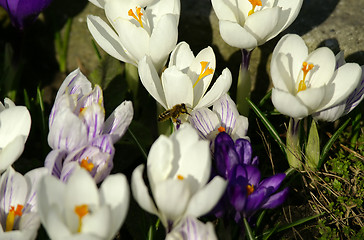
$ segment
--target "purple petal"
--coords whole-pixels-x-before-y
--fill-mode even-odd
[[[238,162],[241,164],[253,165],[252,164],[252,150],[253,152],[251,145],[249,141],[245,139],[237,139],[235,143],[235,148],[237,153],[238,153],[240,161]]]
[[[249,185],[254,185],[252,186],[256,187],[260,184],[259,183],[261,176],[259,169],[253,166],[249,165],[238,165],[235,169],[233,177],[235,179],[238,181],[243,181],[238,179],[240,178],[245,179],[247,180]]]
[[[88,140],[90,142],[95,138],[102,134],[103,127],[105,115],[104,109],[98,104],[93,104],[91,105],[86,107],[81,111],[79,116],[82,120],[86,127],[87,128]]]
[[[63,162],[66,157],[67,154],[66,151],[64,151],[56,149],[57,150],[52,150],[47,156],[45,160],[45,164],[44,165],[49,171],[52,175],[57,177],[58,178],[60,177],[63,165]]]
[[[218,114],[221,120],[223,128],[224,127],[225,127],[227,134],[231,134],[236,124],[237,118],[239,115],[235,104],[229,96],[229,95],[225,94],[214,104],[213,108]]]
[[[243,210],[245,206],[247,198],[247,194],[246,187],[243,186],[239,184],[234,184],[230,185],[229,183],[228,187],[227,192],[228,190],[228,195],[230,202],[230,203],[235,209],[235,210],[239,212]]]
[[[195,110],[191,113],[190,120],[191,125],[196,129],[197,129],[199,134],[202,139],[207,139],[210,134],[217,128],[218,119],[215,113],[210,110],[211,109],[205,108],[199,108],[201,109]]]
[[[275,194],[270,196],[266,202],[262,205],[262,208],[268,209],[272,209],[277,207],[282,204],[286,199],[288,196],[289,190],[290,189],[286,188],[285,189]]]
[[[279,173],[275,175],[265,179],[261,181],[260,185],[259,183],[259,188],[267,188],[271,189],[271,193],[274,193],[280,186],[282,182],[286,176],[284,173]]]
[[[220,132],[222,133],[219,133],[215,140],[215,149],[214,154],[216,162],[216,167],[218,171],[219,174],[227,179],[229,179],[233,168],[239,163],[239,157],[235,150],[234,143],[234,142],[228,134],[224,132]]]
[[[244,213],[245,217],[249,217],[255,213],[255,212],[261,208],[262,203],[266,200],[267,196],[267,193],[265,189],[258,189],[248,196],[245,207],[245,209]]]

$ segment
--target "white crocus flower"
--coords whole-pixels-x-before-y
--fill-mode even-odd
[[[209,222],[205,224],[197,219],[193,217],[187,217],[182,221],[181,221],[179,225],[174,228],[172,232],[171,232],[166,236],[166,240],[217,240],[213,225]]]
[[[113,239],[121,226],[127,214],[129,202],[129,187],[125,176],[121,174],[109,175],[103,182],[99,190],[89,173],[83,169],[79,169],[73,173],[66,184],[52,176],[46,176],[41,179],[38,188],[38,208],[41,221],[48,234],[51,239],[68,239],[102,240]]]
[[[248,125],[248,119],[244,116],[240,115],[234,102],[228,94],[223,94],[220,99],[216,101],[213,105],[213,110],[206,108],[202,108],[195,110],[191,112],[190,121],[191,125],[197,129],[199,134],[202,139],[213,141],[218,133],[224,131],[232,137],[234,141],[239,138],[250,139],[245,135],[247,135]]]
[[[7,169],[13,162],[15,162],[22,153],[24,149],[24,145],[27,139],[30,130],[31,122],[31,118],[29,112],[26,107],[22,106],[17,106],[9,99],[5,97],[4,106],[0,101],[0,173]]]
[[[37,195],[36,188],[40,178],[48,173],[47,168],[42,168],[34,169],[23,176],[10,167],[3,173],[0,179],[0,239],[25,240],[31,240],[36,238],[39,226],[40,226],[40,221],[37,208]]]
[[[303,0],[229,0],[211,0],[215,12],[219,20],[219,27],[221,36],[226,43],[237,48],[250,50],[264,43],[273,38],[289,26],[296,18],[302,6]]]
[[[273,52],[271,63],[271,75],[274,87],[272,91],[272,101],[276,109],[283,114],[298,119],[300,119],[317,112],[327,109],[336,105],[348,97],[358,85],[361,75],[361,69],[359,65],[355,63],[347,63],[337,69],[335,57],[331,50],[325,47],[319,48],[309,54],[307,47],[302,38],[297,35],[285,35],[278,43]]]
[[[163,135],[158,138],[152,146],[149,153],[147,161],[147,173],[153,198],[149,194],[148,189],[143,179],[143,175],[144,165],[137,166],[132,175],[131,185],[133,196],[141,207],[145,210],[158,216],[168,232],[182,219],[186,216],[197,217],[201,216],[209,212],[216,204],[222,195],[226,186],[226,182],[221,177],[217,176],[207,183],[209,179],[211,170],[211,161],[208,141],[200,140],[196,131],[188,124],[183,124],[179,130],[174,132],[169,138]]]
[[[184,42],[180,42],[175,48],[171,55],[168,68],[164,70],[160,78],[149,57],[143,58],[139,65],[139,76],[144,86],[151,95],[166,109],[170,109],[175,105],[184,103],[190,109],[205,107],[209,107],[225,93],[229,90],[232,80],[230,69],[224,69],[222,73],[211,88],[207,91],[212,79],[216,66],[216,62],[214,53],[211,47],[205,48],[195,57],[188,44]]]
[[[110,55],[124,62],[131,63],[137,66],[139,61],[146,55],[150,56],[151,60],[158,71],[161,71],[170,53],[176,45],[178,33],[178,26],[180,11],[180,0],[161,0],[157,1],[145,0],[89,0],[97,6],[103,8],[112,28],[99,17],[90,15],[87,18],[88,28],[98,44]]]
[[[340,103],[332,107],[322,111],[318,112],[317,112],[312,115],[315,120],[327,121],[331,122],[336,120],[345,115],[351,112],[354,108],[360,104],[360,103],[364,98],[364,66],[361,66],[362,72],[361,80],[360,81],[358,85],[352,93],[344,100]],[[346,63],[343,52],[340,52],[340,53],[336,55],[337,64],[336,65],[337,68],[345,64]]]

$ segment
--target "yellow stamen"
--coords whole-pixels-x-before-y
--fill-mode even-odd
[[[78,232],[81,232],[82,224],[82,218],[89,213],[88,206],[87,204],[82,204],[84,205],[75,206],[74,212],[78,215],[79,219]]]
[[[247,194],[248,196],[254,192],[254,185],[248,185],[246,186]]]
[[[305,80],[307,75],[309,71],[313,69],[314,65],[312,64],[308,64],[307,62],[303,62],[302,67],[303,74],[303,78],[299,83],[299,84],[298,88],[297,93],[301,91],[306,90],[307,86],[306,87]]]
[[[10,206],[9,212],[6,219],[6,227],[5,231],[12,231],[13,229],[15,220],[15,216],[22,216],[22,213],[23,205],[18,204],[16,209],[15,210],[14,206]]]
[[[249,11],[248,16],[249,16],[254,13],[256,6],[262,6],[262,4],[261,0],[248,0],[252,5],[252,9]]]
[[[142,28],[143,28],[143,25],[141,17],[144,14],[141,12],[141,8],[140,7],[136,7],[136,14],[134,13],[132,9],[131,8],[128,12],[128,15],[132,17],[139,22]]]
[[[81,107],[79,111],[81,114],[85,108],[83,107]]]
[[[93,170],[94,166],[95,165],[91,162],[88,162],[88,156],[86,159],[82,159],[80,165],[80,166],[90,172]]]
[[[225,128],[221,126],[221,127],[218,128],[218,131],[221,132],[225,132]]]
[[[184,180],[184,177],[181,175],[177,175],[177,178],[180,180]]]
[[[193,89],[201,79],[211,74],[213,74],[214,70],[211,68],[206,68],[209,62],[203,61],[200,62],[201,66],[201,71],[199,76],[195,83],[194,82]]]

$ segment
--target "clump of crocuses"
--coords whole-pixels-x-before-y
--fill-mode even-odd
[[[261,209],[271,209],[280,205],[286,200],[288,193],[288,187],[277,193],[276,193],[285,177],[285,173],[278,173],[261,181],[261,174],[258,168],[258,157],[252,157],[252,148],[250,142],[245,139],[238,139],[234,142],[230,136],[225,132],[220,132],[215,140],[215,149],[214,153],[216,166],[218,174],[228,180],[228,184],[227,189],[223,198],[215,210],[215,215],[219,217],[225,216],[234,218],[237,223],[241,223],[245,217],[249,222],[254,214]]]

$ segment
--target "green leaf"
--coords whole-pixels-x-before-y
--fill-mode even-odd
[[[291,118],[289,123],[288,132],[287,130],[286,144],[287,148],[286,149],[287,159],[289,164],[291,168],[301,169],[302,167],[302,156],[301,152],[300,141],[299,120],[298,120]]]
[[[247,239],[251,240],[255,240],[255,237],[253,232],[247,220],[245,219],[247,218],[242,219],[244,220],[244,225],[246,233]]]
[[[349,123],[351,119],[347,119],[345,123],[334,133],[330,139],[323,148],[322,151],[319,162],[317,166],[317,169],[320,169],[325,159],[326,158],[331,147],[339,136],[343,131]]]
[[[316,123],[313,119],[312,121],[308,137],[307,145],[305,150],[306,160],[306,165],[312,170],[317,169],[320,157],[320,142],[318,133]]]
[[[269,90],[265,96],[261,99],[259,103],[259,107],[262,107],[267,100],[270,99],[272,92],[272,90]]]
[[[277,143],[281,149],[284,154],[286,154],[286,147],[285,145],[279,136],[278,132],[277,132],[273,126],[266,117],[260,110],[250,99],[246,99],[248,103],[255,113],[265,126],[271,135]]]

